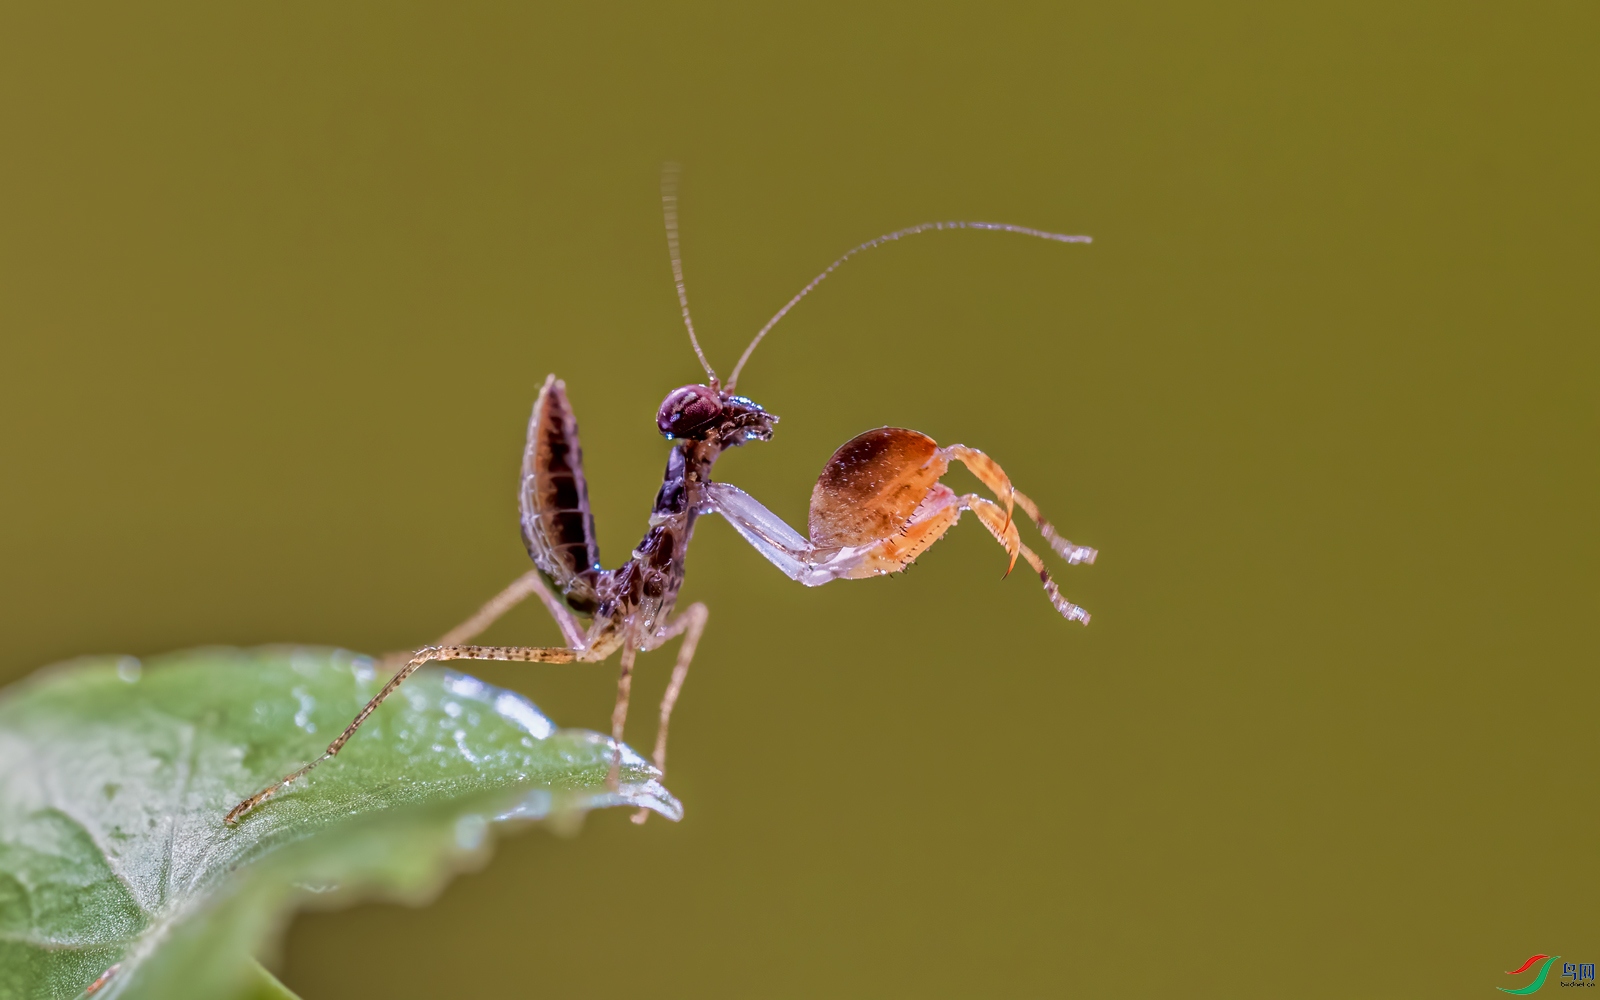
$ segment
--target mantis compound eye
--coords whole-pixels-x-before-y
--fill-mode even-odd
[[[704,385],[687,385],[674,390],[664,400],[658,412],[657,423],[661,433],[670,438],[694,438],[718,423],[724,411],[716,391]]]

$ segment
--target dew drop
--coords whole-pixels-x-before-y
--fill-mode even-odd
[[[460,849],[470,851],[475,850],[482,846],[485,839],[488,827],[488,822],[483,816],[476,814],[468,814],[459,818],[455,825],[455,836],[457,845]]]

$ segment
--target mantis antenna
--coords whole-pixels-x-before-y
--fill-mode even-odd
[[[768,321],[755,336],[740,357],[725,387],[730,393],[735,387],[740,373],[756,347],[770,330],[801,300],[847,260],[858,253],[876,246],[930,230],[972,229],[1015,233],[1065,243],[1092,243],[1090,236],[1059,234],[1010,224],[975,221],[944,221],[923,223],[882,235],[857,246],[840,256],[803,288]],[[687,304],[684,315],[687,321]]]
[[[709,384],[714,389],[719,388],[719,379],[699,344],[692,321],[680,257],[677,204],[677,182],[681,169],[678,164],[669,162],[663,165],[661,183],[661,194],[664,220],[672,271],[685,325],[696,355],[709,378]]]

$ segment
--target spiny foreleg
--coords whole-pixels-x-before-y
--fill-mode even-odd
[[[1088,612],[1063,597],[1039,555],[1019,541],[1015,525],[996,503],[970,493],[961,498],[964,508],[972,511],[990,532],[1012,555],[1013,563],[1019,554],[1039,576],[1045,591],[1055,609],[1068,620],[1088,624],[1090,617]]]
[[[1012,490],[1017,505],[1023,508],[1054,552],[1070,564],[1093,564],[1098,554],[1096,549],[1090,547],[1077,545],[1059,534],[1056,528],[1040,514],[1037,504],[1019,490]]]
[[[1070,564],[1094,563],[1098,551],[1089,547],[1076,545],[1059,534],[1053,525],[1042,516],[1036,503],[1012,485],[1008,475],[992,458],[979,450],[956,443],[941,449],[940,454],[948,460],[962,462],[1005,506],[1005,522],[1009,525],[1012,515],[1012,505],[1020,506],[1034,523],[1053,551]]]

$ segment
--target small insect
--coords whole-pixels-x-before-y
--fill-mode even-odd
[[[719,513],[758,551],[784,573],[806,587],[903,571],[957,522],[969,510],[1009,554],[1008,575],[1019,556],[1036,572],[1053,607],[1068,620],[1088,624],[1089,613],[1063,598],[1040,556],[1021,542],[1012,514],[1018,506],[1031,518],[1049,547],[1069,564],[1094,563],[1097,552],[1063,538],[991,457],[960,443],[943,447],[914,429],[883,427],[858,435],[833,453],[812,491],[807,538],[739,488],[712,480],[712,468],[725,449],[771,438],[779,418],[734,389],[756,345],[792,308],[849,258],[872,247],[930,230],[971,229],[1013,233],[1066,243],[1089,243],[1090,239],[1006,224],[962,221],[924,223],[871,239],[839,257],[780,309],[748,344],[724,385],[698,343],[689,308],[679,250],[675,167],[663,172],[662,200],[670,260],[684,323],[708,383],[681,386],[668,393],[657,413],[657,428],[672,445],[646,533],[627,561],[614,570],[603,569],[588,497],[577,424],[563,381],[549,375],[534,405],[521,472],[519,496],[522,536],[535,567],[435,644],[417,649],[320,757],[235,806],[224,819],[229,825],[338,753],[363,723],[410,675],[427,662],[471,659],[547,663],[600,662],[620,652],[620,676],[611,724],[615,748],[608,780],[616,788],[636,655],[683,636],[660,711],[653,763],[664,776],[669,720],[707,621],[708,609],[699,601],[673,614],[685,574],[685,554],[698,516]],[[561,630],[565,645],[552,647],[486,646],[466,644],[512,607],[530,595],[539,597]],[[963,463],[998,499],[956,493],[940,481],[953,461]],[[632,818],[641,824],[649,813],[641,807]]]

